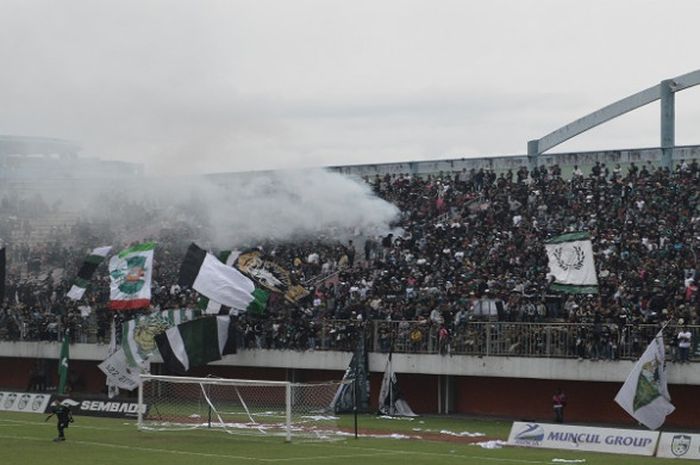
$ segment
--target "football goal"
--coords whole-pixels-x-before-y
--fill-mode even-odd
[[[343,430],[333,409],[334,400],[339,393],[353,389],[352,380],[334,381],[314,383],[297,383],[281,381],[272,381],[149,375],[141,375],[138,397],[139,406],[138,425],[139,430],[158,431],[192,429],[206,429],[217,430],[232,434],[247,434],[277,436],[284,437],[286,441],[291,441],[292,436],[328,439],[341,437],[350,433]]]

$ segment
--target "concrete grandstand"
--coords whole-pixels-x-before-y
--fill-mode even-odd
[[[700,146],[674,147],[668,123],[664,123],[660,147],[544,155],[548,143],[531,144],[527,155],[330,167],[332,171],[363,178],[375,195],[400,207],[402,237],[361,235],[354,242],[310,239],[293,243],[264,243],[311,294],[297,307],[279,301],[265,320],[240,318],[238,330],[239,353],[194,371],[193,375],[307,381],[341,377],[350,360],[356,331],[365,331],[369,340],[372,395],[374,404],[389,348],[394,350],[394,365],[409,403],[418,413],[456,413],[544,419],[551,418],[550,394],[561,386],[571,399],[567,414],[571,421],[630,423],[626,416],[611,400],[647,341],[668,321],[669,382],[676,409],[668,424],[686,427],[697,426],[694,410],[700,385],[700,373],[694,369],[700,354],[700,293],[697,286],[697,249],[700,245],[700,215],[697,210],[700,181]],[[53,218],[64,209],[34,195],[42,191],[30,182],[40,173],[29,160],[34,152],[59,154],[36,160],[56,167],[55,187],[92,182],[93,170],[75,171],[78,146],[64,141],[0,138],[0,175],[22,184],[4,184],[0,232],[8,244],[8,293],[0,317],[0,366],[6,374],[0,388],[49,390],[54,387],[59,341],[70,328],[72,383],[75,392],[102,393],[105,378],[96,365],[107,357],[108,328],[113,315],[105,309],[107,276],[100,276],[88,296],[88,310],[62,298],[87,248],[103,241],[128,243],[116,235],[113,223],[94,224],[76,217]],[[104,209],[134,220],[156,219],[159,227],[147,232],[161,247],[153,310],[196,306],[196,295],[174,287],[184,243],[204,233],[193,227],[197,211],[186,209],[177,218],[148,203],[121,210],[113,198],[104,197]],[[548,291],[543,241],[571,228],[593,233],[600,285],[600,295],[567,296]],[[670,92],[697,84],[698,71],[654,88],[668,113]],[[677,358],[677,332],[688,323],[693,333],[690,367]],[[143,182],[142,172],[134,165],[121,165],[133,185]],[[215,175],[219,183],[249,175],[237,173]],[[594,121],[601,122],[628,107],[621,104]],[[161,359],[155,357],[151,369],[154,374],[162,371]],[[117,319],[119,325],[135,315],[123,313]],[[637,106],[655,95],[630,100]],[[495,311],[478,313],[485,303]],[[443,326],[449,332],[446,341],[440,337]]]

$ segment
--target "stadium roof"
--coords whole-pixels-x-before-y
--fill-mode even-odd
[[[44,155],[52,154],[67,155],[76,155],[81,150],[81,146],[74,142],[66,140],[53,138],[24,136],[0,135],[0,155],[35,155],[39,154]]]

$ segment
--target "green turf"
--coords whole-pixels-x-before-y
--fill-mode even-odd
[[[56,434],[54,418],[45,424],[43,415],[0,412],[0,465],[88,465],[113,464],[120,465],[143,464],[154,465],[295,464],[372,465],[471,464],[553,464],[552,459],[585,459],[587,465],[594,464],[648,464],[666,462],[662,459],[605,454],[506,447],[492,450],[469,444],[421,439],[394,439],[354,438],[321,442],[297,441],[287,444],[280,437],[236,436],[223,433],[199,430],[172,432],[138,432],[133,420],[126,420],[78,417],[66,432],[67,442],[55,443],[51,440]],[[412,421],[378,419],[371,416],[360,416],[360,427],[374,433],[400,433],[418,437],[426,431],[481,432],[492,438],[506,439],[511,422],[444,417],[421,417]],[[340,420],[342,426],[351,427],[353,417],[347,416]],[[686,460],[674,460],[673,464],[696,463]]]

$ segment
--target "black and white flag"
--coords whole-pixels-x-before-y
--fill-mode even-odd
[[[403,397],[401,390],[399,388],[396,375],[393,370],[392,357],[392,353],[389,353],[382,382],[380,389],[378,401],[379,407],[379,414],[390,416],[400,416],[415,417],[416,415]]]
[[[99,265],[110,252],[112,247],[110,246],[96,248],[86,257],[74,281],[72,286],[68,292],[67,297],[75,301],[80,300],[84,294],[91,278]]]

